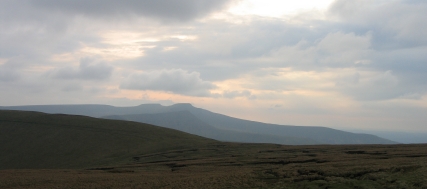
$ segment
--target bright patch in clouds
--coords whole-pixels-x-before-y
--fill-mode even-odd
[[[247,1],[242,1],[236,6],[230,8],[229,12],[239,15],[253,15],[273,17],[279,17],[289,15],[294,15],[306,11],[323,11],[327,9],[329,5],[334,1],[332,0],[297,0],[299,1],[291,0],[245,0]]]
[[[1,59],[0,57],[0,65],[5,63],[9,60],[5,59]]]
[[[171,36],[170,38],[174,38],[179,40],[182,41],[189,41],[196,40],[197,38],[197,36],[181,35],[173,35],[175,36]]]

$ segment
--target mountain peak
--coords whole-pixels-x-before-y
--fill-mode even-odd
[[[179,103],[169,106],[169,109],[172,110],[176,111],[177,110],[191,110],[195,108],[192,104],[188,103]]]
[[[190,103],[178,103],[176,104],[170,106],[179,107],[195,107]]]
[[[163,106],[161,104],[151,103],[147,104],[141,104],[135,107],[145,107],[150,106],[159,107]]]

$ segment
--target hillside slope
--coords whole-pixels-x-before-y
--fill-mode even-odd
[[[216,144],[216,141],[178,131],[145,124],[125,121],[99,119],[90,117],[70,115],[57,115],[34,112],[10,111],[0,110],[0,169],[19,168],[75,168],[101,166],[126,163],[132,161],[132,157],[148,153],[162,152],[166,150],[183,149],[204,146],[210,144]]]
[[[396,142],[381,138],[377,136],[368,134],[359,134],[337,130],[325,127],[309,126],[295,126],[271,124],[240,119],[212,112],[199,108],[194,107],[190,104],[177,104],[164,108],[166,111],[183,111],[185,110],[190,112],[202,121],[212,126],[220,129],[224,129],[270,135],[281,136],[290,136],[298,138],[308,138],[317,141],[322,144],[396,144]]]
[[[201,121],[211,126],[221,130],[248,133],[271,136],[299,138],[309,139],[309,141],[316,141],[316,144],[396,144],[396,142],[368,134],[359,134],[337,130],[325,127],[305,126],[295,126],[271,124],[245,120],[231,117],[195,107],[187,103],[182,103],[169,106],[164,106],[157,104],[144,104],[132,107],[118,107],[103,105],[47,105],[25,106],[0,107],[0,109],[25,110],[46,112],[47,113],[59,113],[83,115],[99,117],[114,115],[119,116],[133,114],[152,114],[182,111],[188,111]],[[257,142],[258,138],[254,137],[248,141],[238,141],[241,142]],[[233,141],[233,138],[228,138],[224,141]],[[272,142],[280,144],[296,144],[294,143],[284,143]],[[197,133],[189,132],[193,134]]]
[[[177,112],[172,112],[149,114],[141,114],[121,115],[107,116],[102,118],[110,119],[125,120],[146,123],[159,126],[173,129],[217,140],[231,142],[261,143],[269,143],[282,144],[295,145],[320,144],[318,141],[307,138],[287,136],[279,136],[268,134],[262,134],[240,131],[236,131],[223,129],[219,129],[203,122],[188,111],[175,111]]]

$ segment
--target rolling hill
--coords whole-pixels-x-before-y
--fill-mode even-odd
[[[138,156],[149,153],[161,152],[169,150],[193,148],[217,143],[216,141],[174,130],[151,125],[126,121],[110,120],[100,119],[83,116],[56,114],[48,114],[36,112],[12,111],[8,111],[0,110],[0,169],[17,168],[79,168],[123,164],[131,161],[133,156]]]
[[[161,126],[175,129],[202,136],[213,138],[224,141],[247,142],[258,143],[256,142],[283,144],[394,144],[395,142],[372,135],[366,134],[359,134],[337,130],[325,127],[301,126],[294,126],[271,124],[245,120],[231,117],[195,107],[190,104],[184,103],[168,106],[164,106],[157,104],[144,104],[132,107],[117,107],[105,105],[46,105],[24,106],[0,107],[0,109],[38,111],[48,113],[57,113],[83,115],[97,117],[105,117],[126,120],[136,121],[146,123],[152,123]],[[180,116],[167,115],[162,113],[169,113],[186,111],[192,114],[192,118],[188,114]],[[185,128],[175,123],[187,121],[191,118],[191,123],[187,123]],[[150,118],[143,113],[152,116],[164,116],[161,118]],[[215,135],[216,137],[209,136],[205,134]],[[162,115],[152,115],[154,114],[164,114]]]

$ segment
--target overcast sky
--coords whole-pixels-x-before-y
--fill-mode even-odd
[[[291,125],[324,126],[340,129],[353,129],[427,132],[427,21],[427,1],[423,0],[288,0],[130,0],[126,1],[112,0],[0,0],[0,106],[40,104],[106,104],[118,106],[134,106],[143,103],[160,103],[164,105],[185,102],[191,103],[195,106],[235,117],[265,122]]]

